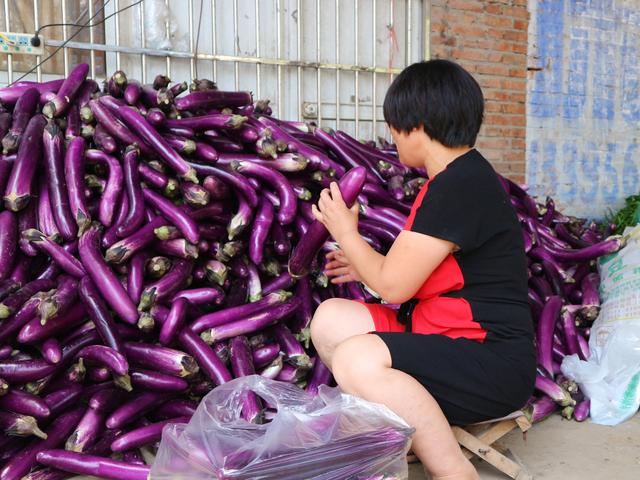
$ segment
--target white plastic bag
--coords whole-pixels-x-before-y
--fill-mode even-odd
[[[216,388],[203,399],[189,424],[168,425],[163,432],[162,441],[150,474],[150,480],[188,479],[193,480],[227,479],[330,480],[361,480],[406,479],[408,475],[406,456],[413,431],[403,420],[384,406],[367,402],[323,385],[315,397],[290,384],[254,375],[240,378]],[[252,390],[277,412],[270,423],[259,425],[249,423],[241,418],[243,394]]]
[[[562,363],[562,372],[568,377],[578,382],[582,390],[591,401],[590,414],[593,422],[605,425],[615,425],[633,416],[640,406],[640,226],[625,232],[627,239],[627,245],[617,253],[601,258],[599,262],[599,269],[601,278],[600,293],[602,303],[599,315],[592,327],[589,343],[590,355],[588,361],[580,361],[576,355],[566,356]]]
[[[146,45],[156,49],[165,50],[172,50],[185,51],[187,46],[186,37],[180,30],[169,8],[163,0],[145,0],[145,16],[144,21]]]

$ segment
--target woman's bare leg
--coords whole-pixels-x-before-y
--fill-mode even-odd
[[[321,303],[315,311],[310,327],[312,341],[322,360],[331,370],[332,355],[336,347],[345,340],[355,335],[365,334],[375,330],[375,325],[368,309],[360,303],[346,299],[332,298]]]
[[[479,476],[471,463],[464,456],[452,432],[449,424],[436,401],[423,386],[408,374],[392,368],[391,356],[385,343],[376,335],[357,335],[346,339],[334,348],[331,355],[331,368],[338,385],[346,392],[373,402],[384,404],[401,417],[416,430],[413,438],[412,449],[434,480],[478,480]],[[349,318],[342,311],[338,319],[346,323]]]

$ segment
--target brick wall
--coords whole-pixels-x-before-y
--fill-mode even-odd
[[[455,60],[471,72],[482,88],[486,101],[484,122],[477,144],[478,149],[489,159],[498,171],[519,182],[523,182],[525,173],[525,150],[527,59],[527,39],[528,21],[527,0],[432,0],[431,5],[431,57]]]

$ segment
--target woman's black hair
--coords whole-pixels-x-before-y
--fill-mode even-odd
[[[384,117],[387,123],[396,130],[407,133],[416,128],[421,128],[433,139],[448,147],[474,146],[483,119],[484,101],[480,87],[474,78],[458,64],[447,60],[437,59],[412,64],[403,70],[393,81],[386,94],[383,106]]]

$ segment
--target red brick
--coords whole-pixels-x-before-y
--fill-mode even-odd
[[[503,9],[502,5],[496,4],[489,4],[485,6],[485,12],[490,14],[497,15],[502,15],[503,11]]]
[[[483,23],[487,25],[487,26],[505,28],[511,28],[513,25],[513,19],[501,16],[495,16],[485,15],[483,19]]]
[[[513,28],[516,30],[522,30],[527,31],[528,29],[528,21],[524,20],[514,20],[513,23]]]
[[[518,42],[526,42],[528,37],[527,32],[517,31],[505,31],[502,37],[506,40]]]
[[[510,69],[508,66],[497,63],[490,63],[488,64],[481,64],[477,65],[476,71],[481,74],[497,75],[502,76],[508,77]]]
[[[503,8],[503,15],[510,17],[514,17],[528,19],[529,13],[525,6],[511,6]]]
[[[446,4],[451,8],[457,10],[479,12],[477,13],[483,12],[483,2],[475,0],[449,0]]]
[[[450,27],[450,32],[470,37],[471,38],[484,38],[486,35],[486,27],[469,24],[455,24]]]

